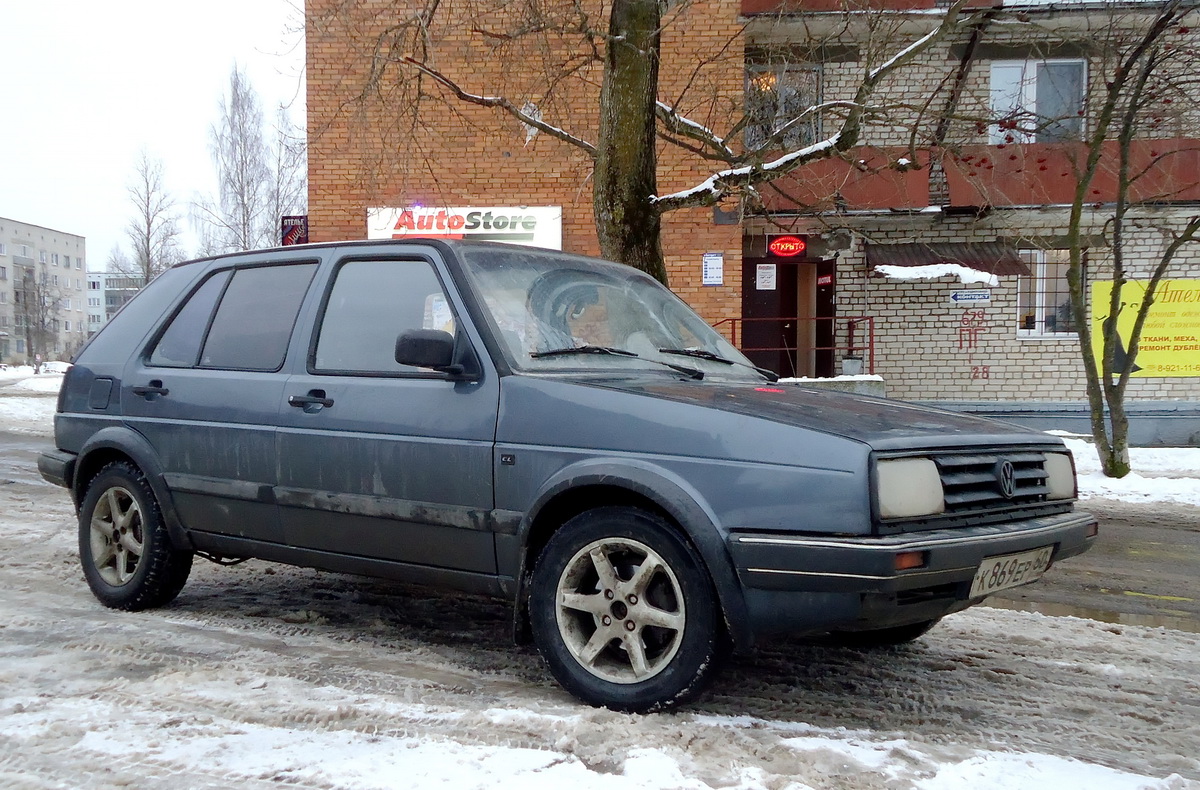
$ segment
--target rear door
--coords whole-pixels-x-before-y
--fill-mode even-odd
[[[462,319],[466,312],[439,264],[422,256],[339,260],[317,310],[305,368],[288,379],[280,422],[278,499],[287,542],[306,549],[492,575],[496,568],[491,516],[493,505],[492,457],[499,399],[499,381],[473,331]],[[442,329],[456,335],[462,350],[475,349],[483,371],[474,381],[451,381],[445,375],[395,363],[395,344],[400,333],[417,329]]]
[[[126,423],[147,438],[158,454],[181,519],[187,528],[279,543],[283,537],[271,491],[276,481],[275,425],[287,375],[282,369],[298,313],[318,264],[312,260],[271,265],[243,265],[217,270],[204,277],[144,353],[127,364],[122,380],[121,402]]]

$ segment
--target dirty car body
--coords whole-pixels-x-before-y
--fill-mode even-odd
[[[104,604],[131,610],[163,605],[181,591],[195,554],[212,559],[255,558],[491,594],[513,601],[517,637],[532,636],[556,678],[587,703],[645,711],[680,703],[701,689],[727,644],[742,650],[773,634],[821,634],[858,644],[897,644],[917,637],[943,617],[1005,588],[1036,580],[1053,562],[1085,551],[1096,537],[1096,520],[1076,510],[1073,460],[1059,439],[1013,426],[882,399],[850,396],[779,383],[751,363],[669,291],[630,267],[546,250],[438,240],[316,245],[240,254],[177,265],[150,284],[86,345],[65,378],[56,419],[56,449],[40,458],[42,476],[70,489],[80,513],[80,554],[88,584]]]

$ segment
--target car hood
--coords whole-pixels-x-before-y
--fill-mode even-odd
[[[740,414],[860,441],[877,450],[903,449],[913,447],[958,447],[986,444],[1034,444],[1061,445],[1061,440],[1044,433],[1006,422],[883,398],[849,394],[791,384],[725,384],[717,382],[673,381],[669,382],[641,380],[586,382],[593,386],[601,386]]]

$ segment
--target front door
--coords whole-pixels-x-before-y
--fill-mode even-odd
[[[437,329],[456,334],[460,343],[471,343],[457,317],[463,313],[449,297],[432,262],[422,259],[342,260],[322,304],[305,369],[287,381],[279,435],[280,478],[276,494],[288,544],[318,551],[492,575],[497,570],[490,516],[493,506],[492,462],[499,397],[498,376],[487,368],[476,381],[453,382],[441,374],[395,363],[396,337],[406,330]]]
[[[753,363],[787,377],[793,377],[804,373],[798,369],[796,352],[799,335],[798,318],[798,266],[794,263],[777,259],[745,259],[743,263],[742,333],[739,342],[740,348]]]

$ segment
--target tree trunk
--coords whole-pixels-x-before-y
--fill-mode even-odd
[[[594,213],[601,255],[645,271],[666,285],[667,275],[660,239],[661,213],[650,203],[650,197],[657,194],[656,172],[655,107],[657,96],[661,13],[660,0],[614,0],[611,11],[600,105],[600,125],[595,157],[593,194]]]

